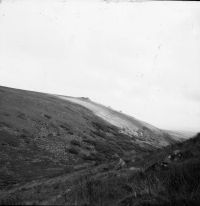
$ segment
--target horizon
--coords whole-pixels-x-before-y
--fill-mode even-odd
[[[112,3],[100,2],[91,4],[87,3],[57,2],[53,0],[49,2],[32,0],[26,1],[19,0],[15,2],[11,1],[6,2],[2,1],[0,5],[0,85],[19,89],[77,97],[88,97],[94,101],[117,110],[153,125],[161,129],[180,131],[200,131],[200,61],[199,57],[200,49],[200,4],[195,4],[191,2],[174,2]]]
[[[102,103],[94,101],[94,100],[89,97],[79,96],[70,96],[62,94],[56,93],[57,94],[53,93],[48,93],[40,91],[30,90],[25,89],[21,88],[10,87],[8,86],[0,85],[0,87],[4,87],[10,89],[22,90],[23,91],[34,92],[38,93],[51,95],[62,96],[76,98],[87,98],[91,101],[95,103],[100,104],[104,106],[109,108],[110,109],[121,113],[125,115],[127,115],[134,118],[138,120],[146,123],[156,127],[159,129],[166,131],[176,132],[180,132],[180,133],[182,132],[186,134],[188,133],[188,135],[194,135],[200,132],[200,130],[188,130],[172,129],[174,130],[170,129],[166,129],[158,127],[157,126],[150,123],[144,120],[138,118],[122,111],[123,110],[118,110],[115,108],[114,108],[110,105],[106,105]]]

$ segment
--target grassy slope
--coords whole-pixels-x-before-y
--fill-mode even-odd
[[[164,131],[159,129],[147,123],[125,114],[121,112],[116,111],[110,108],[92,101],[87,98],[78,98],[72,97],[58,96],[59,98],[73,102],[83,106],[94,112],[96,115],[113,125],[117,127],[121,130],[121,132],[129,135],[133,135],[137,137],[137,141],[144,142],[154,146],[161,147],[169,145],[169,143],[175,143],[174,139],[179,140],[179,136],[177,135],[172,138],[170,137],[173,137],[169,135]]]
[[[96,187],[102,180],[108,186],[106,190],[109,194],[113,181],[119,182],[116,178],[124,169],[120,170],[119,159],[123,159],[126,163],[125,170],[126,177],[130,167],[137,167],[141,170],[145,164],[141,161],[152,154],[157,148],[156,141],[152,139],[152,143],[155,141],[155,145],[145,143],[145,139],[142,141],[133,135],[122,134],[119,129],[98,117],[93,112],[82,106],[56,97],[52,95],[0,87],[0,193],[0,204],[67,204],[71,205],[75,203],[94,205],[92,202],[91,188],[93,187],[90,178],[97,180]],[[108,198],[96,193],[100,201],[105,201],[102,205],[108,205],[115,204],[119,198],[123,198],[127,192],[124,188],[119,196]],[[146,138],[150,138],[154,135],[147,129],[143,130]],[[87,184],[86,195],[82,192],[85,184]],[[103,185],[101,191],[107,195]],[[118,190],[116,184],[112,191]],[[75,192],[80,191],[81,195]]]
[[[93,113],[85,108],[67,101],[61,100],[49,95],[6,88],[1,87],[0,92],[0,128],[1,166],[2,164],[1,173],[7,171],[8,179],[14,179],[12,183],[31,179],[42,176],[65,171],[66,166],[79,164],[84,162],[93,163],[92,158],[96,161],[95,156],[99,161],[108,159],[115,153],[122,155],[126,145],[129,144],[129,150],[137,149],[133,143],[131,143],[131,138],[125,135],[119,135],[118,130],[94,115]],[[122,142],[120,146],[116,145],[114,138],[119,142]],[[7,178],[1,176],[3,181]]]
[[[94,113],[82,106],[65,100],[60,99],[52,95],[13,89],[4,87],[0,87],[0,187],[2,195],[7,194],[2,191],[12,190],[12,188],[20,188],[21,185],[31,184],[32,181],[36,181],[36,188],[44,181],[49,181],[49,178],[56,178],[52,182],[58,185],[57,177],[61,177],[66,175],[66,181],[68,181],[68,175],[80,171],[81,174],[89,168],[97,167],[104,164],[114,161],[119,160],[119,156],[125,160],[128,156],[129,161],[131,157],[140,158],[147,153],[149,153],[156,148],[147,144],[140,145],[136,140],[134,136],[130,136],[120,133],[118,128],[112,125],[93,114]],[[55,191],[60,192],[60,187]],[[31,198],[26,195],[26,199]]]
[[[200,133],[197,136],[182,143],[177,144],[155,152],[148,156],[142,161],[139,162],[142,169],[134,168],[125,168],[118,171],[111,170],[106,173],[101,173],[88,178],[84,178],[85,182],[81,180],[70,194],[68,194],[68,205],[73,205],[76,201],[83,204],[79,205],[106,206],[182,206],[196,206],[200,205]],[[63,203],[63,199],[61,197],[59,202]]]

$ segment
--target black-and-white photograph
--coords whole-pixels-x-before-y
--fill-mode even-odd
[[[200,3],[195,1],[105,0],[0,0],[0,205],[51,205],[74,206],[200,206]]]

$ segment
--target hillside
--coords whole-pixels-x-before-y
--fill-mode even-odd
[[[77,198],[79,203],[88,203],[85,205],[101,206],[99,205],[112,206],[184,206],[196,206],[200,205],[200,133],[194,137],[184,142],[176,144],[154,152],[138,162],[137,167],[129,167],[123,168],[117,171],[113,170],[86,178],[84,182],[80,182],[69,195],[69,201],[72,201],[68,205],[72,204]]]
[[[120,132],[131,136],[131,135],[135,136],[135,139],[142,144],[145,140],[145,143],[153,146],[162,147],[175,142],[174,140],[181,140],[182,135],[175,134],[169,135],[170,132],[159,129],[154,126],[130,116],[112,109],[110,108],[92,101],[90,99],[82,97],[82,98],[69,97],[63,96],[58,96],[59,98],[73,102],[83,106],[87,108],[93,112],[93,113],[107,122],[119,128]]]
[[[0,199],[2,204],[55,204],[59,204],[59,199],[67,191],[71,191],[75,184],[81,177],[96,176],[112,171],[116,171],[124,167],[129,168],[135,166],[140,166],[140,162],[163,146],[169,145],[176,142],[170,135],[154,127],[133,118],[110,109],[98,104],[82,98],[60,97],[62,96],[34,92],[8,88],[4,87],[0,87],[0,191]]]

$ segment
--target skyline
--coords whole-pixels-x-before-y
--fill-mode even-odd
[[[72,96],[88,97],[95,101],[118,110],[162,129],[200,131],[200,61],[199,57],[200,49],[200,4],[192,2],[162,2],[126,3],[64,3],[53,1],[48,2],[29,0],[30,1],[16,1],[1,2],[0,10],[0,85],[22,89]]]

